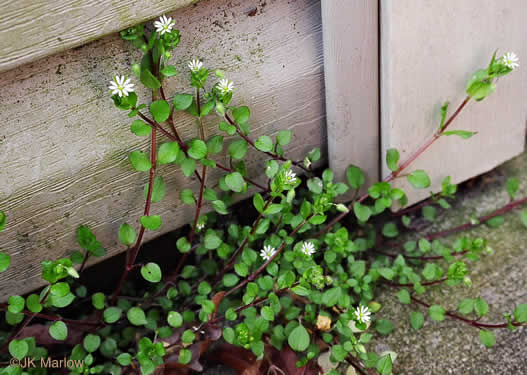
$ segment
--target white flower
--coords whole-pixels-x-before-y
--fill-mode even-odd
[[[188,66],[192,72],[196,72],[200,70],[202,68],[203,64],[199,59],[194,59],[188,63]]]
[[[160,35],[162,35],[167,32],[171,32],[171,31],[175,24],[175,22],[171,17],[167,17],[163,15],[159,19],[159,21],[155,21],[154,24],[156,31],[160,33]]]
[[[196,226],[197,231],[201,231],[205,226],[205,224],[203,223],[198,223]]]
[[[217,85],[218,89],[220,90],[222,94],[226,94],[233,91],[234,88],[233,83],[234,82],[227,80],[229,79],[222,79]]]
[[[272,247],[269,245],[265,245],[263,249],[261,250],[260,255],[266,262],[268,260],[276,253],[276,249]]]
[[[290,169],[286,171],[284,175],[284,179],[286,184],[292,184],[296,183],[296,174]]]
[[[368,308],[369,307],[363,306],[362,305],[358,307],[357,308],[354,313],[357,320],[361,323],[366,323],[366,324],[370,321],[370,317],[371,313]]]
[[[113,95],[118,94],[119,96],[120,97],[129,95],[129,93],[134,91],[134,84],[130,83],[130,78],[126,78],[125,76],[115,76],[113,80],[110,83],[109,89],[111,90],[111,94]]]
[[[307,256],[310,256],[315,253],[316,250],[314,244],[311,242],[303,242],[302,246],[301,247],[301,252]]]
[[[516,54],[512,52],[508,52],[501,57],[501,62],[506,66],[511,69],[516,69],[519,65],[519,59]]]

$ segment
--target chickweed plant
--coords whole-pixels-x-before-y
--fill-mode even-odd
[[[253,374],[322,374],[317,359],[322,354],[328,356],[334,368],[326,373],[336,375],[342,368],[365,374],[392,374],[393,353],[377,354],[367,345],[376,333],[389,334],[395,326],[391,321],[374,317],[383,306],[374,300],[380,287],[392,289],[402,304],[415,306],[409,317],[413,329],[422,327],[426,315],[433,320],[453,319],[478,329],[482,344],[491,348],[495,342],[494,329],[514,329],[527,323],[527,304],[513,306],[498,323],[484,320],[490,308],[483,298],[460,300],[458,311],[447,311],[439,304],[426,302],[428,287],[441,283],[460,288],[470,287],[469,265],[490,250],[484,238],[461,236],[447,243],[442,238],[483,223],[502,221],[501,214],[527,203],[527,198],[514,200],[519,181],[509,180],[507,187],[512,202],[493,213],[448,230],[403,243],[390,242],[402,231],[411,230],[412,210],[421,209],[424,216],[432,220],[438,206],[448,209],[457,189],[448,177],[442,183],[442,189],[426,203],[391,216],[393,220],[379,224],[373,219],[396,204],[403,207],[408,203],[405,192],[390,185],[396,178],[406,178],[414,189],[427,189],[432,184],[426,171],[412,169],[413,161],[441,136],[458,136],[469,140],[475,133],[452,129],[454,121],[468,104],[481,101],[495,91],[498,78],[508,75],[518,66],[516,55],[509,53],[497,58],[495,52],[487,67],[472,74],[466,86],[467,96],[450,115],[448,102],[441,109],[441,121],[432,137],[404,161],[396,149],[387,150],[386,162],[391,174],[367,188],[362,170],[352,164],[347,170],[347,182],[336,182],[330,168],[317,174],[312,167],[321,157],[317,148],[299,161],[290,159],[285,149],[292,139],[292,131],[282,130],[272,136],[251,137],[250,108],[232,105],[237,86],[220,70],[213,70],[197,58],[178,68],[168,63],[181,38],[171,18],[161,17],[150,31],[141,25],[124,30],[120,34],[143,54],[142,61],[131,66],[132,75],[117,74],[110,82],[110,95],[117,110],[129,112],[132,134],[150,139],[150,151],[134,150],[127,155],[132,169],[148,174],[143,215],[135,223],[123,223],[116,234],[127,254],[121,278],[110,294],[86,288],[79,279],[89,258],[105,255],[104,247],[86,225],[77,229],[80,250],[63,259],[42,261],[42,279],[48,284],[37,293],[26,296],[12,295],[0,308],[6,312],[0,337],[3,374],[51,374],[66,363],[71,374],[185,374],[202,371],[204,361],[213,352],[215,359],[230,358],[229,365],[241,373],[250,368]],[[199,190],[181,189],[180,200],[196,210],[189,228],[169,250],[180,262],[171,270],[153,262],[141,264],[136,261],[146,231],[158,231],[164,223],[154,208],[163,200],[167,186],[156,168],[160,165],[170,165],[199,182]],[[236,196],[251,194],[256,213],[252,225],[241,225],[229,211]],[[194,117],[199,137],[184,140],[178,132],[177,117],[182,111]],[[267,165],[256,180],[248,176],[244,159],[249,152],[257,152]],[[167,95],[163,83],[179,73],[189,77],[189,91]],[[202,120],[207,116],[215,116],[222,135],[209,136]],[[151,94],[151,103],[139,103],[135,90],[140,82]],[[348,204],[337,203],[337,198],[352,189],[356,197]],[[9,268],[10,256],[0,252],[0,273]],[[219,182],[208,180],[211,170],[222,170]],[[20,366],[29,358],[36,360],[36,368]],[[0,231],[6,226],[6,215],[0,211]],[[392,246],[378,248],[380,238],[386,238]],[[142,282],[131,282],[131,274],[140,273]],[[231,159],[226,166],[218,160]],[[527,226],[527,212],[522,213]]]

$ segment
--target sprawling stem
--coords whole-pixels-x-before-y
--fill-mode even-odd
[[[440,238],[472,228],[484,223],[497,216],[504,214],[517,208],[527,203],[527,197],[526,197],[510,202],[504,206],[486,215],[480,217],[475,221],[469,221],[463,224],[441,231],[433,233],[423,236],[424,239],[431,241]],[[443,256],[432,256],[426,257],[414,256],[416,257],[404,256],[407,258],[412,258],[422,260],[428,260],[441,259]],[[391,244],[386,250],[399,248],[405,244],[401,242],[397,242]],[[398,254],[392,254],[379,250],[375,250],[375,252],[391,257],[397,257]],[[463,251],[452,255],[462,255]]]
[[[130,271],[134,268],[134,264],[140,249],[146,228],[142,224],[139,233],[139,234],[133,247],[128,249],[126,259],[125,269],[122,275],[118,285],[111,297],[111,304],[115,303],[116,299],[129,275]],[[145,216],[149,216],[156,168],[156,156],[157,148],[156,141],[157,133],[156,128],[153,128],[151,135],[151,153],[150,157],[151,167],[149,175],[149,182],[146,201],[143,214]]]
[[[224,117],[228,123],[236,128],[237,134],[245,140],[252,147],[256,150],[260,151],[269,156],[273,159],[283,161],[288,161],[288,159],[277,154],[272,152],[262,151],[258,149],[253,141],[247,136],[243,132],[240,128],[238,124],[226,113]],[[292,161],[293,165],[297,166],[307,172],[311,172],[309,168],[307,168],[300,162],[296,161]]]
[[[453,319],[461,321],[469,325],[482,329],[484,328],[489,329],[507,328],[509,325],[507,322],[494,324],[490,323],[483,323],[476,319],[471,319],[465,318],[450,311],[446,311],[445,315]],[[427,308],[431,308],[431,305],[423,301],[418,299],[414,296],[411,296],[411,300],[420,305]],[[511,322],[511,325],[517,327],[525,325],[525,323]]]
[[[34,313],[28,310],[24,310],[20,312],[28,317],[44,319],[50,321],[63,321],[64,323],[79,326],[100,326],[101,322],[97,321],[79,320],[66,319],[58,315],[47,314],[45,313]],[[9,309],[7,304],[0,303],[0,310],[5,311]],[[12,335],[14,339],[17,335]]]
[[[414,161],[432,145],[436,140],[442,136],[445,131],[469,101],[470,97],[468,95],[456,110],[445,123],[443,127],[436,132],[431,139],[430,139],[409,157],[406,161],[399,165],[398,169],[390,174],[382,180],[385,182],[389,182],[393,180],[398,176]],[[352,211],[353,211],[354,200],[349,204],[347,212],[343,212],[337,216],[321,230],[314,237],[318,237],[325,233]],[[360,203],[367,199],[370,193],[364,193],[357,201]]]

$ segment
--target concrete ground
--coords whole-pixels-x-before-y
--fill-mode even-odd
[[[519,375],[527,374],[527,328],[523,327],[512,332],[506,329],[494,330],[497,344],[489,350],[480,343],[478,329],[454,320],[439,322],[426,318],[424,326],[416,332],[409,325],[409,311],[418,310],[426,314],[424,309],[414,304],[404,306],[399,303],[393,289],[383,291],[378,299],[384,306],[376,316],[392,320],[396,326],[396,330],[390,336],[377,338],[369,348],[380,353],[389,349],[399,353],[393,370],[394,374],[439,375],[447,374],[464,375],[492,375],[496,374]],[[527,303],[527,280],[525,270],[527,266],[527,229],[522,225],[519,213],[522,209],[527,210],[527,205],[504,215],[506,223],[495,229],[482,225],[464,233],[464,235],[486,237],[494,252],[475,262],[468,261],[473,283],[472,288],[460,287],[436,286],[420,298],[430,303],[440,303],[444,308],[455,309],[460,299],[481,296],[490,304],[490,314],[481,321],[504,322],[503,313],[512,311],[517,304]],[[474,186],[463,191],[458,197],[450,210],[444,211],[424,233],[430,233],[456,226],[468,221],[473,213],[481,216],[505,205],[509,199],[505,189],[505,182],[508,177],[517,177],[521,183],[516,199],[527,196],[527,152],[477,180]],[[445,243],[456,239],[459,234],[445,238]]]

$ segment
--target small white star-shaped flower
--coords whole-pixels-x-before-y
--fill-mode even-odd
[[[154,24],[156,31],[160,33],[161,36],[167,32],[171,32],[175,24],[175,22],[171,17],[167,17],[163,15],[159,19],[159,21],[155,21]]]
[[[194,59],[188,63],[188,65],[189,69],[193,72],[197,72],[198,71],[203,67],[203,63],[198,59]]]
[[[368,308],[369,307],[363,306],[362,305],[358,307],[357,308],[354,313],[356,318],[360,323],[364,323],[366,324],[370,321],[370,317],[371,313]]]
[[[296,175],[293,171],[289,169],[289,170],[286,171],[284,175],[284,179],[286,184],[292,184],[296,183],[297,180]]]
[[[111,91],[111,95],[115,95],[116,93],[120,97],[129,95],[129,93],[134,91],[134,84],[130,83],[130,78],[126,78],[125,76],[115,76],[113,80],[111,81],[110,82],[110,86],[108,87]]]
[[[217,85],[218,88],[222,94],[226,94],[233,91],[234,87],[233,82],[228,80],[229,79],[222,79]]]
[[[500,60],[506,66],[513,70],[519,66],[519,59],[516,54],[512,52],[508,52],[503,55]]]
[[[260,255],[266,262],[268,260],[276,253],[276,249],[272,247],[269,245],[265,245],[263,249],[261,250]]]
[[[314,244],[311,242],[306,242],[308,241],[304,242],[303,243],[301,247],[301,252],[307,256],[310,256],[315,253],[316,250]]]
[[[201,231],[205,226],[205,224],[203,223],[198,223],[196,226],[197,231]]]

